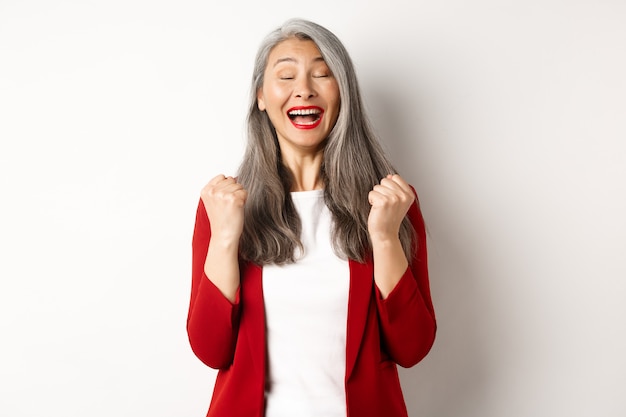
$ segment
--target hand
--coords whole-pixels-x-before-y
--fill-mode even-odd
[[[237,183],[236,178],[219,175],[209,181],[209,183],[201,190],[201,198],[204,204],[211,226],[212,239],[220,240],[225,243],[233,244],[237,244],[243,230],[244,212],[244,207],[247,197],[247,192],[241,184]]]
[[[368,231],[373,244],[380,242],[398,238],[401,224],[415,198],[412,188],[397,174],[395,175],[389,175],[381,180],[380,184],[374,186],[372,191],[368,193],[368,200],[372,207],[371,208],[368,219]]]

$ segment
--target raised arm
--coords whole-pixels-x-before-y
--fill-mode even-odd
[[[221,175],[211,180],[202,191],[196,217],[192,246],[192,286],[187,324],[187,330],[191,346],[195,354],[206,364],[214,368],[227,367],[231,362],[238,331],[239,313],[239,281],[238,240],[241,233],[246,192],[234,179]]]
[[[372,207],[368,224],[373,247],[374,272],[381,329],[382,344],[385,350],[395,362],[405,367],[413,366],[426,355],[434,343],[436,328],[435,316],[431,298],[428,272],[425,227],[414,190],[398,175],[385,177],[372,191],[369,196]],[[417,244],[410,263],[401,247],[398,235],[400,224],[404,216],[408,216],[417,234]]]

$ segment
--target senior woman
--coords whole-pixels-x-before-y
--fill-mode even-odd
[[[336,36],[321,25],[294,18],[266,36],[256,56],[248,117],[247,148],[236,176],[217,175],[201,190],[193,238],[193,273],[187,329],[192,350],[204,364],[219,370],[207,416],[219,417],[307,417],[395,417],[408,416],[396,366],[411,367],[427,355],[435,339],[436,323],[429,287],[425,230],[415,191],[394,169],[369,125],[363,106],[353,64],[346,50]]]

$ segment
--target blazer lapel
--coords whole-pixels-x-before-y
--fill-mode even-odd
[[[346,346],[346,380],[350,377],[355,365],[358,356],[367,320],[369,304],[371,299],[373,280],[373,266],[371,262],[361,263],[349,260],[350,272],[350,284],[348,306]],[[247,265],[245,276],[242,283],[243,308],[248,310],[246,316],[248,323],[241,328],[245,328],[256,374],[265,379],[265,368],[266,328],[263,298],[262,273],[262,268],[256,265]]]
[[[258,376],[259,380],[264,381],[265,375],[265,363],[266,327],[263,297],[262,274],[262,268],[257,265],[249,263],[246,267],[245,278],[241,282],[243,294],[242,307],[247,310],[245,315],[247,323],[240,329],[246,329],[246,334],[255,371]]]
[[[350,271],[350,284],[348,306],[347,329],[346,352],[346,380],[349,378],[354,368],[359,351],[368,315],[368,308],[371,297],[373,281],[373,266],[371,262],[361,263],[351,260],[349,261]]]

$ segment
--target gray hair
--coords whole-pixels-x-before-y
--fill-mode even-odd
[[[370,205],[367,199],[369,191],[385,176],[396,172],[386,156],[372,129],[364,110],[354,66],[346,48],[334,34],[318,24],[302,19],[291,19],[272,32],[262,41],[255,59],[247,120],[247,146],[238,173],[238,180],[248,191],[243,232],[240,245],[241,258],[261,265],[271,263],[281,264],[295,262],[296,248],[302,249],[300,238],[301,224],[290,195],[293,175],[282,162],[276,133],[266,113],[259,110],[257,103],[257,93],[262,86],[269,55],[275,46],[290,38],[314,41],[338,84],[341,102],[337,121],[326,141],[321,176],[324,182],[324,197],[333,217],[333,248],[338,255],[361,261],[369,255],[371,248],[367,226]],[[400,237],[407,259],[411,261],[416,237],[410,222],[405,217],[400,232]]]

